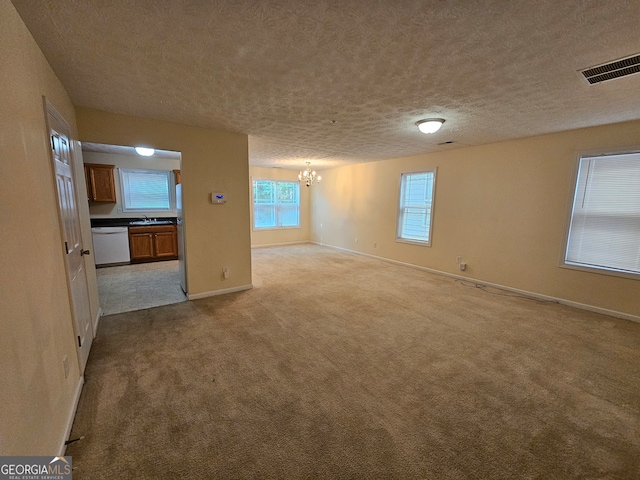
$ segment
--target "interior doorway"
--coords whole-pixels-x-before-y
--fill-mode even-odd
[[[186,253],[184,249],[184,230],[182,226],[182,192],[181,153],[145,147],[146,151],[140,151],[137,147],[99,144],[83,142],[82,146],[94,248],[95,252],[97,281],[102,315],[106,315],[148,308],[187,300],[186,271]]]

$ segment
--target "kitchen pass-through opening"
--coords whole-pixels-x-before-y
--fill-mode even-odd
[[[186,301],[187,288],[182,203],[181,152],[151,149],[140,155],[133,146],[118,146],[83,142],[82,147],[85,176],[92,231],[93,249],[102,315],[119,313]]]

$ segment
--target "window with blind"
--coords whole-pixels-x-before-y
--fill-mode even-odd
[[[170,179],[170,171],[154,170],[134,170],[120,169],[120,175],[122,195],[122,205],[123,211],[166,211],[171,210]]]
[[[435,170],[412,173],[402,173],[401,178],[397,235],[397,240],[425,245],[430,245],[433,213]]]
[[[299,182],[293,182],[266,180],[253,180],[253,195],[254,207],[253,212],[255,229],[291,228],[300,227],[300,220],[299,209],[300,205]]]
[[[575,192],[567,242],[564,265],[581,268],[595,269],[605,273],[628,275],[640,275],[640,152],[580,157]]]

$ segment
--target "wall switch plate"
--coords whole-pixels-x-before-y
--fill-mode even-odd
[[[460,264],[461,262],[462,264],[462,256],[457,256],[456,259],[456,263]]]
[[[228,279],[229,277],[229,271],[228,267],[224,267],[223,270],[223,275],[224,279]]]

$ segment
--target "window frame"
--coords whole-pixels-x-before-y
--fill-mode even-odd
[[[413,245],[430,247],[432,245],[433,233],[433,228],[436,193],[437,167],[430,168],[412,171],[401,172],[398,187],[397,206],[396,229],[396,242],[409,244]],[[406,176],[418,174],[425,174],[429,173],[433,174],[433,178],[431,202],[431,206],[428,220],[429,222],[428,236],[427,240],[419,240],[401,237],[403,214],[403,191],[404,179]]]
[[[298,229],[302,228],[301,209],[301,186],[299,180],[272,179],[268,178],[255,178],[251,177],[251,223],[253,231],[281,230],[294,229]],[[256,227],[255,206],[256,208],[255,187],[255,182],[271,182],[275,184],[276,198],[275,208],[276,216],[276,226]],[[279,210],[279,205],[277,201],[277,193],[278,183],[288,183],[297,185],[297,225],[287,226],[278,226]]]
[[[175,200],[175,194],[172,190],[172,184],[171,172],[167,170],[134,168],[118,168],[119,172],[121,198],[121,202],[122,213],[156,212],[169,213],[176,213]],[[125,190],[125,173],[143,173],[147,174],[151,173],[157,175],[162,175],[166,177],[167,181],[167,191],[169,204],[169,208],[137,208],[127,207],[126,204],[127,193]]]
[[[612,268],[591,266],[574,262],[570,262],[566,261],[573,217],[573,211],[577,193],[581,159],[586,158],[601,157],[631,154],[640,154],[640,146],[611,149],[604,149],[585,151],[575,153],[573,169],[569,186],[569,192],[565,217],[565,223],[563,235],[563,240],[559,257],[558,266],[566,269],[598,274],[625,278],[637,280],[640,280],[640,273],[635,273]]]

